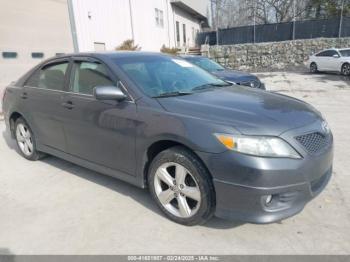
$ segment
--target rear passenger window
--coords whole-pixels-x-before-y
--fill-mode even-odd
[[[97,86],[115,86],[108,74],[106,67],[100,63],[96,62],[75,62],[73,68],[71,76],[71,91],[77,93],[91,95],[93,94],[93,89]]]
[[[29,86],[36,87],[53,90],[57,90],[61,91],[64,90],[64,86],[65,76],[68,66],[68,62],[62,62],[60,63],[50,64],[35,72],[30,76],[25,85]]]

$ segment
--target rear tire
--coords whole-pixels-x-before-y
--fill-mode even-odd
[[[314,62],[310,64],[310,72],[314,74],[319,72],[318,69],[317,64]]]
[[[342,75],[347,76],[349,76],[350,74],[350,64],[346,63],[344,64],[343,65],[341,71]]]
[[[21,155],[25,158],[32,161],[36,161],[44,156],[44,154],[36,150],[36,143],[34,134],[29,126],[25,120],[21,117],[16,120],[15,125],[14,133],[18,148]]]
[[[166,150],[158,154],[151,163],[148,176],[148,185],[152,196],[159,207],[170,220],[183,225],[191,226],[205,223],[208,220],[213,216],[215,207],[215,193],[211,177],[206,169],[199,159],[190,151],[182,147],[177,146]]]

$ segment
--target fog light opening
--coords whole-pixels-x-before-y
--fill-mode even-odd
[[[265,205],[267,205],[267,206],[271,204],[273,197],[272,195],[269,195],[265,196]]]

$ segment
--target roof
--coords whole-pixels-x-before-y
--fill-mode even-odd
[[[100,51],[98,52],[85,52],[69,53],[57,56],[58,57],[62,57],[81,56],[101,56],[99,57],[103,56],[117,58],[125,57],[140,56],[159,55],[167,55],[159,52],[155,52],[135,51]]]
[[[203,15],[188,5],[183,2],[184,1],[176,0],[172,0],[171,3],[173,5],[185,11],[190,14],[195,18],[203,22],[202,26],[205,27],[209,27],[208,18]]]

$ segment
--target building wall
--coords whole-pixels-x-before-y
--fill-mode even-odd
[[[159,51],[163,44],[167,46],[171,45],[174,43],[171,32],[173,31],[173,28],[171,16],[171,6],[167,0],[148,0],[146,1],[132,0],[132,13],[134,29],[135,42],[141,46],[143,51]],[[155,7],[163,12],[163,18],[164,23],[163,27],[157,26],[155,19]]]
[[[44,53],[44,59],[53,56],[57,53],[65,53],[73,51],[73,46],[67,1],[63,0],[0,0],[0,88],[12,81],[17,79],[29,69],[41,61],[41,59],[31,57],[31,52],[40,52]],[[1,52],[17,52],[17,58],[11,59],[4,59]]]
[[[77,35],[77,39],[79,51],[95,51],[94,43],[105,43],[107,50],[111,50],[119,43],[121,39],[129,39],[132,37],[131,30],[131,24],[129,10],[129,0],[117,0],[119,1],[111,0],[72,0],[75,24]]]
[[[186,45],[190,46],[191,47],[195,46],[196,34],[198,32],[202,29],[198,20],[193,18],[193,17],[182,10],[178,8],[174,7],[174,8],[173,12],[175,24],[177,20],[178,21],[180,26],[180,41],[179,45],[175,40],[175,45],[179,47]],[[183,27],[184,23],[186,26],[186,44],[185,44],[183,31]],[[176,33],[175,36],[173,37],[176,37]],[[192,33],[193,30],[193,35]]]
[[[195,42],[192,36],[192,28],[196,31],[200,29],[200,22],[187,13],[173,6],[170,0],[117,0],[70,0],[72,3],[76,28],[79,51],[92,51],[97,50],[93,43],[104,43],[106,50],[113,50],[125,40],[134,38],[136,44],[142,47],[142,51],[159,51],[162,45],[173,47],[176,45],[175,26],[175,21],[179,21],[181,39],[180,46],[183,46],[183,24],[186,24],[187,46],[194,46]],[[162,10],[164,24],[162,27],[156,25],[155,14],[155,8]]]

